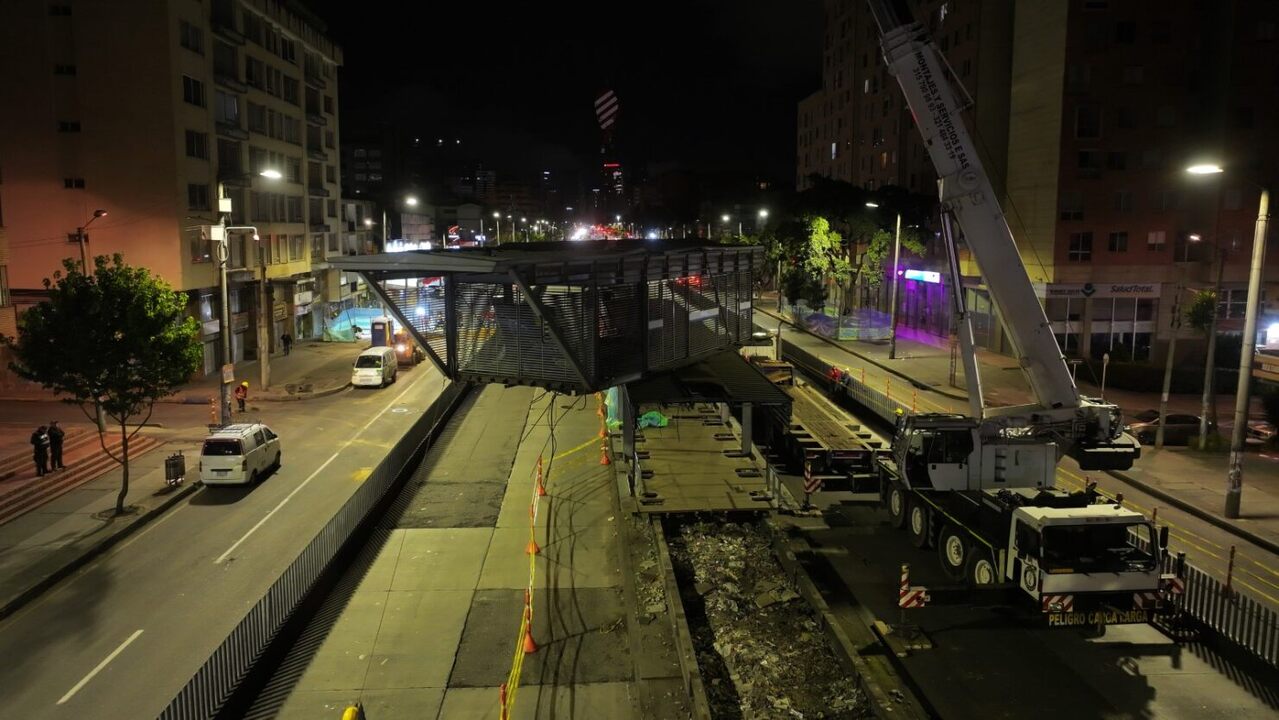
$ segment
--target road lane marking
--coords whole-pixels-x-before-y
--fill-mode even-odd
[[[69,700],[133,642],[143,633],[143,629],[138,629],[127,639],[105,658],[64,695],[56,704],[60,705],[65,703]]]
[[[373,415],[373,417],[291,492],[240,538],[226,551],[215,560],[213,564],[221,564],[243,543],[259,529],[276,513],[333,462],[336,458],[356,441],[369,427],[392,407],[399,403],[406,394],[416,389],[416,384],[407,388],[381,410]]]

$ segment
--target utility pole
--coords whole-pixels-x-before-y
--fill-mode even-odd
[[[1159,411],[1159,420],[1156,431],[1155,448],[1162,448],[1164,443],[1166,416],[1175,356],[1177,337],[1180,329],[1181,319],[1180,303],[1183,287],[1180,283],[1176,286],[1170,321],[1171,333],[1165,367]]]
[[[901,216],[899,212],[896,217],[894,248],[894,257],[892,275],[890,321],[890,340],[889,359],[895,359],[896,345],[896,319],[898,302],[899,282],[900,236],[901,226]]]
[[[1209,325],[1208,339],[1202,397],[1199,436],[1199,450],[1207,450],[1208,425],[1210,414],[1215,423],[1216,418],[1215,365],[1217,318],[1217,306],[1220,301],[1221,288],[1226,257],[1226,249],[1218,247],[1217,273],[1213,291],[1214,303]]]
[[[230,395],[230,385],[234,380],[234,369],[231,346],[232,321],[229,310],[229,293],[227,269],[229,255],[226,214],[231,211],[230,198],[225,198],[228,207],[223,207],[223,188],[220,182],[218,186],[219,232],[215,246],[219,265],[220,311],[221,325],[220,329],[223,366],[220,370],[219,418],[223,426],[231,424]]]
[[[264,247],[260,239],[257,241],[261,277],[258,288],[258,305],[259,309],[257,326],[258,338],[258,355],[260,374],[260,385],[259,390],[265,390],[269,387],[270,375],[270,362],[271,326],[273,318],[273,308],[270,304],[268,288],[267,267]]]
[[[1260,300],[1261,279],[1265,258],[1265,245],[1269,214],[1269,190],[1262,187],[1254,237],[1243,334],[1229,464],[1228,481],[1224,511],[1225,518],[1239,518],[1243,478],[1243,452],[1249,407],[1250,383],[1255,347],[1258,307]]]

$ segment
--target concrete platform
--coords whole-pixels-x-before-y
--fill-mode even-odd
[[[640,480],[638,510],[648,513],[663,513],[704,511],[767,510],[769,506],[765,494],[767,487],[763,465],[756,450],[752,457],[733,457],[741,447],[740,435],[729,425],[724,423],[711,406],[664,410],[641,406],[637,414],[657,409],[671,418],[666,428],[644,428],[641,440],[637,438],[636,448],[641,454],[640,469],[651,476]],[[754,471],[756,477],[739,477],[738,470]],[[654,493],[656,497],[645,497],[643,492]]]
[[[525,657],[512,718],[639,718],[637,675],[620,561],[616,491],[611,468],[598,464],[598,421],[593,400],[488,386],[459,416],[426,458],[375,541],[342,581],[264,692],[249,717],[307,718],[339,717],[346,704],[362,701],[370,720],[438,718],[499,718],[499,686],[507,682],[516,648],[530,566],[526,548],[530,536],[529,512],[538,455],[544,459],[547,496],[540,498],[536,537],[542,551],[535,559],[533,636],[541,648]]]

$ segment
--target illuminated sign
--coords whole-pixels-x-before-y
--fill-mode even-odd
[[[940,272],[908,269],[904,271],[904,277],[909,280],[914,280],[937,284],[941,282],[941,277]]]

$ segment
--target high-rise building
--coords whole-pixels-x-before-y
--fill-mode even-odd
[[[939,45],[953,77],[973,101],[964,114],[1059,341],[1067,352],[1095,356],[1107,351],[1119,359],[1161,357],[1171,333],[1172,306],[1188,301],[1192,289],[1212,286],[1221,249],[1227,251],[1219,312],[1222,331],[1240,333],[1259,185],[1279,178],[1279,139],[1269,130],[1279,125],[1279,96],[1269,91],[1279,79],[1273,64],[1279,5],[1255,0],[1208,3],[1174,0],[1155,8],[1110,0],[1086,0],[1032,5],[1004,0],[912,0],[907,6]],[[932,194],[936,178],[896,82],[883,63],[876,28],[864,1],[827,0],[822,89],[799,102],[796,183],[803,190],[813,173],[873,190],[888,184]],[[989,348],[1008,350],[976,266],[966,263],[966,296],[977,315],[979,340]],[[949,302],[932,309],[917,301],[928,294],[905,292],[899,321],[936,331],[948,325]],[[1227,173],[1205,181],[1184,174],[1185,166],[1209,158],[1227,165]],[[1192,340],[1198,333],[1184,326],[1179,337]]]
[[[108,212],[88,229],[88,254],[121,254],[129,264],[143,266],[191,296],[191,313],[203,322],[206,373],[218,368],[219,333],[216,255],[211,243],[222,196],[231,200],[230,226],[256,226],[259,242],[250,230],[228,232],[233,361],[253,356],[286,329],[299,339],[322,333],[323,313],[311,311],[330,300],[315,292],[317,275],[331,272],[324,259],[339,252],[338,214],[337,69],[342,52],[325,34],[325,26],[296,3],[273,0],[160,0],[148,3],[14,0],[0,6],[0,154],[5,220],[15,262],[8,267],[11,286],[33,299],[64,257],[80,257],[76,234],[99,209]],[[268,317],[266,337],[256,337],[258,314]]]

